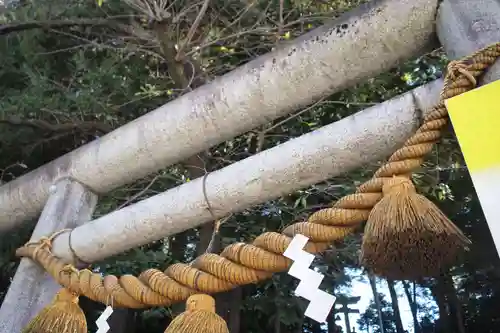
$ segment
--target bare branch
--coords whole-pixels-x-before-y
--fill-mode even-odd
[[[315,107],[323,103],[324,98],[321,99],[308,107],[294,114],[293,114],[285,119],[266,129],[264,132],[265,133],[269,132],[270,131],[299,116],[304,113],[309,111]]]
[[[195,20],[190,28],[187,35],[186,40],[179,49],[176,58],[177,62],[178,61],[183,58],[184,54],[184,49],[188,46],[198,27],[207,9],[210,2],[210,0],[205,0]]]
[[[284,5],[284,0],[280,0],[279,5],[279,23],[276,41],[276,43],[278,43],[283,33],[284,19],[283,15]]]
[[[0,25],[0,35],[5,35],[13,32],[17,32],[26,30],[37,29],[53,29],[65,27],[76,26],[120,26],[115,22],[111,21],[107,19],[74,19],[70,20],[65,20],[43,21],[33,21],[13,23],[6,24]]]
[[[134,195],[125,202],[118,207],[117,210],[118,210],[126,206],[137,199],[141,196],[147,192],[160,176],[161,175],[156,175],[148,184],[146,187]]]
[[[52,132],[63,132],[72,130],[77,129],[83,131],[93,130],[97,130],[104,133],[107,133],[111,131],[111,127],[106,124],[100,122],[92,121],[87,121],[71,123],[53,124],[43,120],[34,119],[32,120],[25,120],[13,118],[8,118],[6,119],[0,119],[0,124],[6,124],[16,126],[23,126],[30,127],[35,129],[47,131]]]
[[[167,0],[125,0],[126,3],[131,7],[145,15],[150,19],[158,22],[162,22],[163,20],[172,17],[169,11],[169,5]]]

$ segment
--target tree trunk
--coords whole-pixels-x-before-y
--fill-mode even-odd
[[[463,321],[463,317],[461,305],[456,292],[451,274],[449,273],[445,273],[440,280],[443,284],[443,289],[444,289],[449,308],[450,321],[454,323],[452,326],[457,333],[465,333],[465,329]],[[456,320],[451,319],[452,318]]]
[[[176,35],[172,33],[169,27],[166,23],[156,23],[155,28],[155,32],[163,55],[168,68],[168,72],[175,86],[180,90],[188,91],[198,87],[205,83],[202,72],[198,63],[193,59],[178,61],[176,59],[177,52],[175,48],[176,40]],[[181,163],[185,168],[191,180],[203,177],[208,170],[207,155],[201,153],[190,157]],[[200,241],[197,247],[197,254],[200,255],[204,253],[208,246],[212,237],[214,227],[212,223],[207,223],[199,228]]]
[[[217,312],[226,322],[228,326],[230,333],[240,333],[240,324],[241,320],[240,315],[241,310],[242,294],[243,291],[241,287],[239,287],[229,291],[217,294],[215,298],[216,300],[216,306]]]
[[[375,277],[370,273],[367,273],[371,287],[373,293],[374,299],[375,304],[377,309],[378,318],[380,330],[381,333],[384,333],[384,329],[382,313],[381,305],[379,295],[377,290],[376,281]]]
[[[240,333],[240,324],[241,320],[240,316],[242,299],[243,299],[243,290],[241,286],[226,292],[219,293],[215,296],[216,306],[217,313],[225,320],[228,326],[230,333]],[[213,252],[220,252],[221,248],[220,236],[215,235],[214,242],[212,249]]]
[[[278,309],[276,309],[277,312],[275,317],[274,320],[274,333],[281,333],[281,323],[279,313],[280,310]]]
[[[413,298],[410,290],[410,286],[408,282],[403,280],[404,281],[402,281],[405,293],[409,303],[412,315],[413,320],[414,330],[415,333],[419,333],[421,329],[419,324],[418,317],[418,305],[414,294]]]
[[[448,310],[448,306],[445,295],[445,291],[443,288],[443,284],[439,282],[441,278],[437,278],[435,282],[429,285],[429,287],[436,303],[438,305],[439,315],[439,319],[438,324],[440,331],[446,332],[451,331],[450,323],[450,319]]]
[[[395,284],[393,280],[387,280],[387,281],[391,298],[392,309],[393,309],[394,314],[397,333],[404,333],[399,307],[399,303],[397,295],[395,288]]]
[[[295,333],[303,333],[304,331],[304,323],[305,317],[303,316],[301,316],[301,320],[299,324],[297,326],[295,330]]]
[[[108,323],[110,327],[108,333],[135,333],[136,317],[134,309],[118,308],[114,309],[112,314],[108,320]]]
[[[187,242],[188,241],[186,232],[182,232],[175,235],[169,239],[170,244],[169,249],[170,247],[170,253],[172,259],[173,257],[174,262],[185,262],[185,257]],[[171,306],[172,314],[175,316],[183,312],[185,308],[185,304],[180,302],[174,304]]]
[[[312,321],[311,330],[312,333],[323,333],[323,331],[321,327],[321,324],[315,321]]]
[[[230,316],[228,324],[229,332],[232,333],[239,333],[241,324],[241,305],[243,298],[243,289],[241,286],[230,291],[229,293],[231,297],[231,305]]]
[[[167,24],[159,23],[155,26],[155,32],[160,44],[161,49],[167,64],[169,73],[178,89],[189,91],[204,84],[206,80],[198,63],[193,59],[187,59],[185,58],[180,61],[176,60],[177,52],[175,48],[176,41]],[[238,333],[240,328],[240,311],[242,292],[240,288],[235,289],[215,296],[216,301],[217,313],[226,320],[231,333]],[[182,163],[188,172],[190,179],[196,179],[202,177],[208,172],[208,157],[204,154],[198,154],[189,158]],[[207,251],[213,236],[214,228],[214,222],[202,225],[199,229],[199,241],[197,245],[197,254],[200,255]],[[212,246],[211,252],[217,252],[221,250],[220,237],[215,237]]]
[[[169,249],[170,247],[170,253],[171,257],[174,261],[175,262],[184,262],[186,257],[185,256],[185,251],[187,244],[187,235],[184,233],[180,233],[173,236],[169,239],[170,244]]]
[[[331,333],[338,333],[337,326],[335,322],[335,317],[336,315],[335,308],[333,307],[327,318],[328,331],[326,332]]]

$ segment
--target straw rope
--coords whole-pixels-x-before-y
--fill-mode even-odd
[[[441,130],[448,124],[447,111],[444,104],[445,99],[461,94],[474,88],[478,77],[500,56],[500,42],[479,51],[463,60],[450,62],[439,102],[427,115],[421,126],[411,138],[389,158],[388,162],[379,168],[371,179],[357,188],[356,192],[340,199],[332,207],[313,213],[306,221],[293,224],[284,229],[282,233],[266,232],[257,237],[251,244],[237,243],[227,246],[220,255],[207,253],[202,255],[189,265],[180,263],[169,266],[164,272],[154,269],[148,269],[137,277],[130,275],[117,276],[109,275],[104,277],[87,269],[79,271],[53,256],[47,241],[39,245],[30,244],[17,250],[16,255],[31,258],[40,264],[63,286],[74,292],[106,304],[112,298],[116,307],[140,308],[152,306],[164,306],[185,300],[194,293],[206,293],[211,294],[226,291],[241,285],[251,284],[271,277],[273,273],[286,271],[293,262],[282,255],[295,234],[302,234],[310,238],[306,250],[311,253],[318,253],[328,248],[331,243],[342,239],[356,230],[368,217],[372,208],[382,197],[382,186],[387,179],[396,175],[409,177],[413,171],[422,164],[424,156],[432,150],[433,146],[441,137]]]

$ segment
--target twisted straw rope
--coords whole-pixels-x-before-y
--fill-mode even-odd
[[[112,299],[115,306],[131,308],[142,308],[150,306],[165,306],[185,300],[195,293],[216,293],[226,291],[241,285],[250,284],[269,278],[273,273],[286,271],[293,262],[282,255],[295,234],[302,234],[310,238],[305,250],[315,254],[328,248],[332,242],[339,240],[351,233],[368,218],[370,211],[382,196],[382,185],[387,178],[396,175],[410,176],[413,171],[421,165],[424,156],[432,150],[433,146],[441,137],[441,131],[448,122],[444,100],[472,89],[476,86],[476,80],[500,55],[500,42],[479,51],[463,60],[450,62],[439,102],[424,119],[423,124],[388,161],[375,172],[373,178],[361,185],[355,192],[340,199],[332,207],[313,213],[306,222],[301,222],[288,226],[281,234],[274,232],[266,232],[257,237],[252,244],[238,243],[227,246],[220,255],[214,254],[203,254],[189,265],[180,263],[169,266],[164,272],[156,269],[148,269],[136,277],[130,274],[119,277],[109,275],[104,277],[87,269],[79,271],[53,256],[47,243],[38,246],[28,245],[17,250],[16,255],[31,258],[40,264],[63,286],[90,299],[107,304]]]

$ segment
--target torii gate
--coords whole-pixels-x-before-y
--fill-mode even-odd
[[[440,3],[434,26],[438,0],[386,0],[375,2],[342,17],[300,38],[294,43],[252,62],[221,78],[218,82],[202,87],[127,125],[0,188],[0,229],[7,230],[43,211],[32,237],[36,240],[63,228],[74,228],[73,232],[61,234],[55,241],[54,253],[70,262],[78,258],[89,263],[201,224],[210,220],[200,189],[203,181],[199,179],[87,223],[96,203],[96,193],[101,193],[189,156],[278,116],[291,112],[290,105],[304,105],[319,96],[338,90],[389,68],[397,61],[417,56],[433,42],[435,31],[449,58],[461,57],[500,39],[500,4],[493,0],[445,0]],[[216,213],[221,216],[346,171],[371,160],[383,157],[406,139],[417,122],[417,111],[436,102],[440,80],[355,115],[348,120],[336,123],[215,172],[206,181],[208,195],[217,208]],[[53,297],[55,284],[41,270],[27,259],[23,259],[0,312],[0,331],[18,333],[33,314]],[[136,140],[139,127],[146,128],[146,124],[167,122],[165,117],[181,118],[184,136],[157,125],[143,137],[145,141]],[[327,34],[334,28],[345,24],[353,26],[359,38],[355,39],[349,34]],[[205,96],[218,96],[222,88],[225,101],[208,109],[207,104],[214,103]],[[230,95],[237,81],[249,91],[247,96]],[[483,80],[489,82],[498,78],[499,65],[495,65]],[[377,135],[391,124],[391,142]],[[296,177],[302,180],[291,184],[273,173]],[[109,154],[110,149],[115,149],[117,142],[126,146],[119,154]],[[194,123],[192,116],[204,109],[207,116]],[[354,143],[363,150],[355,152],[344,149]],[[332,164],[332,151],[337,153],[336,158],[347,162]],[[186,133],[203,133],[199,140],[186,136]],[[259,102],[251,98],[252,91],[258,91],[261,97]],[[286,65],[280,70],[271,70],[275,62]],[[179,202],[194,208],[186,213]],[[272,171],[273,181],[261,182]],[[245,194],[247,199],[234,195],[237,189]],[[308,77],[311,84],[303,84],[299,77]],[[266,86],[267,91],[258,85],[272,82],[275,87]],[[153,146],[157,154],[153,160],[149,158]],[[225,132],[215,125],[224,123]],[[281,157],[285,155],[291,157],[285,163]],[[310,162],[310,166],[303,167],[303,160]],[[493,235],[495,242],[499,243],[499,235]],[[287,98],[274,101],[281,94]],[[168,112],[169,108],[177,109],[176,113]],[[314,42],[320,36],[323,43]],[[174,139],[177,145],[167,145]],[[213,128],[205,120],[210,118]],[[254,66],[261,69],[249,71]],[[375,116],[379,122],[371,121]]]
[[[353,309],[349,308],[349,305],[358,303],[359,302],[361,298],[360,296],[356,296],[352,297],[342,296],[344,297],[338,297],[335,303],[341,306],[336,310],[340,312],[344,315],[345,324],[346,328],[346,333],[352,333],[351,330],[352,329],[349,318],[349,314],[352,313],[357,314],[361,312],[357,309]]]

